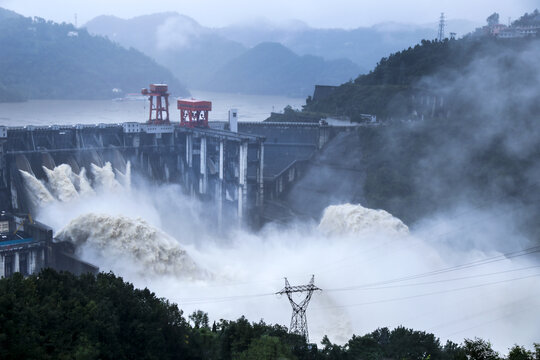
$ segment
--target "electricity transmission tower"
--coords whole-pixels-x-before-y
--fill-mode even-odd
[[[314,274],[312,277],[308,285],[295,286],[291,286],[285,277],[285,287],[276,294],[286,294],[289,300],[293,310],[289,332],[303,336],[309,343],[307,320],[306,315],[306,310],[312,295],[315,290],[322,290],[314,285]],[[295,293],[306,293],[305,297],[301,302],[297,303],[294,300],[292,294]]]
[[[445,21],[445,17],[444,13],[441,13],[439,25],[438,34],[438,41],[442,41],[441,42],[445,39],[445,25],[446,27]]]

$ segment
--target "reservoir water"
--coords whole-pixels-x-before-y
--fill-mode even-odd
[[[147,101],[139,100],[122,101],[102,100],[31,100],[23,103],[0,103],[0,125],[13,126],[35,125],[68,124],[120,123],[130,121],[143,122],[148,119],[149,105]],[[279,96],[249,95],[192,91],[193,98],[212,101],[213,109],[209,116],[209,120],[227,120],[228,110],[233,108],[238,110],[240,121],[262,121],[269,117],[272,111],[279,112],[288,105],[298,110],[305,103],[305,99]],[[172,121],[179,121],[179,113],[176,109],[175,98],[171,98],[170,115]]]

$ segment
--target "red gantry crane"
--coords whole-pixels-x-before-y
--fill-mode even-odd
[[[168,99],[169,95],[168,90],[168,86],[165,84],[150,84],[150,90],[143,88],[141,92],[142,95],[149,96],[150,106],[150,110],[148,124],[170,124],[169,115],[169,104]],[[155,97],[155,103],[153,102]]]
[[[177,99],[177,107],[180,111],[180,125],[183,126],[192,128],[195,127],[208,127],[208,114],[212,109],[212,102],[208,101],[204,101],[192,99]]]

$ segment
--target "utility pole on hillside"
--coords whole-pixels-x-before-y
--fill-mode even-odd
[[[441,13],[439,25],[438,34],[438,41],[442,42],[445,38],[445,28],[446,24],[445,21],[445,17],[444,13]]]
[[[306,342],[309,342],[308,330],[306,314],[307,307],[314,291],[323,291],[314,285],[314,274],[312,277],[308,285],[295,286],[291,286],[285,277],[285,287],[280,291],[275,294],[286,294],[289,300],[293,310],[289,332],[303,336],[306,340]],[[292,294],[295,293],[306,293],[305,297],[301,302],[297,303],[294,300]]]

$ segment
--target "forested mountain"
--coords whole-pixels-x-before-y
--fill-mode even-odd
[[[540,11],[536,8],[533,12],[524,14],[524,15],[512,23],[513,26],[539,26],[540,24]]]
[[[213,91],[304,96],[311,92],[314,85],[321,82],[327,84],[338,84],[357,76],[363,69],[351,61],[334,56],[332,61],[325,61],[323,57],[307,56],[298,56],[281,44],[257,43],[247,47],[236,41],[228,39],[220,30],[204,27],[191,18],[175,13],[161,13],[125,20],[110,16],[97,17],[86,24],[87,29],[92,33],[103,35],[124,46],[137,48],[171,70],[180,79],[192,88]]]
[[[130,19],[122,19],[112,16],[100,16],[89,21],[85,26],[90,33],[105,36],[111,40],[127,48],[133,47],[153,58],[158,62],[169,69],[184,83],[191,88],[198,88],[210,78],[214,71],[242,53],[247,49],[240,44],[222,37],[208,28],[202,26],[191,18],[172,12],[140,16]]]
[[[25,18],[5,9],[0,9],[0,46],[2,53],[0,60],[0,101],[14,101],[28,99],[103,99],[121,96],[122,92],[137,92],[142,88],[153,82],[167,82],[172,92],[178,95],[188,95],[187,90],[169,71],[135,49],[126,50],[104,38],[89,35],[85,29],[76,29],[70,24],[59,24],[39,18]],[[113,88],[120,91],[113,92]]]
[[[441,41],[424,41],[419,45],[383,58],[374,70],[338,87],[326,98],[307,102],[305,109],[307,113],[315,112],[350,116],[355,121],[363,113],[376,114],[383,126],[360,129],[338,140],[321,155],[321,162],[356,169],[362,176],[350,172],[339,176],[342,182],[352,183],[345,200],[387,210],[413,226],[434,214],[451,212],[458,208],[476,208],[481,204],[481,211],[500,211],[506,206],[512,209],[512,216],[504,217],[501,223],[509,222],[515,231],[526,234],[537,242],[540,229],[536,220],[540,214],[540,206],[536,195],[540,189],[538,175],[540,153],[537,145],[540,141],[540,61],[540,38],[500,39],[490,36]],[[319,178],[319,187],[332,187],[332,179]],[[493,236],[490,242],[509,246],[513,244]],[[314,188],[313,184],[300,184],[298,188]],[[303,194],[306,199],[315,194]]]
[[[243,317],[235,321],[222,320],[210,324],[206,313],[199,311],[186,318],[178,306],[158,297],[147,289],[140,290],[111,273],[77,277],[68,273],[57,273],[52,270],[45,270],[37,276],[23,278],[18,272],[11,278],[0,278],[0,358],[7,360],[20,359],[170,359],[261,360],[290,359],[320,360],[377,359],[400,360],[430,359],[437,360],[503,360],[488,342],[480,339],[465,340],[462,346],[448,341],[444,346],[433,334],[400,327],[393,329],[381,328],[363,336],[354,336],[343,346],[332,344],[328,338],[323,339],[321,346],[307,344],[301,336],[289,334],[284,326],[266,324],[262,321],[253,324]],[[508,360],[538,360],[540,356],[540,345],[536,345],[535,354],[517,345],[510,350]]]
[[[318,112],[335,113],[350,116],[354,119],[361,113],[375,114],[381,119],[399,118],[404,119],[420,118],[422,114],[429,116],[448,116],[450,112],[462,112],[471,110],[458,103],[466,98],[457,99],[446,91],[453,81],[462,79],[462,75],[480,62],[489,60],[494,78],[500,80],[499,87],[518,86],[524,89],[534,85],[526,78],[524,83],[519,81],[530,70],[534,76],[535,64],[527,64],[528,69],[520,68],[520,64],[528,52],[537,50],[540,45],[540,39],[507,39],[466,37],[458,40],[430,41],[424,40],[418,45],[382,58],[374,69],[367,74],[358,76],[355,80],[341,85],[328,97],[319,101],[308,100],[305,110]],[[435,106],[435,113],[429,102],[438,97],[439,101],[446,96],[446,101]],[[512,72],[516,77],[508,76],[508,71]]]
[[[433,29],[395,24],[381,24],[373,27],[348,30],[342,29],[317,29],[299,25],[295,26],[291,25],[281,27],[268,25],[253,24],[241,26],[231,26],[217,30],[223,35],[249,46],[253,46],[261,42],[277,42],[289,48],[299,55],[310,55],[319,56],[327,60],[348,59],[359,65],[363,72],[371,69],[382,56],[417,43],[421,40],[434,38],[436,34]]]
[[[206,84],[206,88],[216,91],[226,91],[244,93],[275,94],[293,96],[305,96],[311,93],[314,85],[323,83],[333,85],[351,78],[360,72],[360,68],[349,60],[340,60],[326,61],[322,58],[308,55],[299,56],[279,43],[263,43],[256,46],[237,58],[230,61],[217,71],[211,80]]]
[[[0,21],[8,19],[11,19],[16,18],[14,19],[20,18],[18,19],[22,18],[22,16],[13,11],[7,9],[1,8],[0,9]]]
[[[372,68],[382,56],[419,43],[423,39],[432,39],[436,37],[437,24],[416,25],[393,23],[383,23],[368,27],[360,27],[353,29],[328,29],[311,27],[298,20],[276,23],[263,18],[256,18],[251,21],[219,28],[211,28],[202,25],[190,17],[172,12],[167,12],[126,19],[122,19],[112,16],[99,16],[85,24],[90,33],[106,36],[126,47],[133,47],[152,57],[172,70],[175,75],[191,87],[197,87],[206,80],[206,76],[245,51],[262,43],[271,42],[280,43],[297,54],[319,56],[326,60],[347,59],[357,64],[363,73]],[[460,20],[449,20],[447,24],[448,31],[464,34],[474,29],[475,24]]]
[[[300,55],[313,55],[322,57],[326,60],[343,59],[348,59],[356,63],[362,68],[362,72],[372,69],[380,58],[396,51],[417,44],[423,39],[432,39],[436,37],[437,24],[417,25],[394,23],[383,23],[368,27],[360,27],[353,29],[327,29],[310,27],[306,24],[299,21],[291,21],[283,23],[273,23],[268,20],[258,19],[252,23],[232,25],[216,30],[225,37],[251,47],[263,42],[278,42]],[[464,34],[474,29],[474,24],[465,21],[455,20],[449,20],[447,24],[448,31]]]

